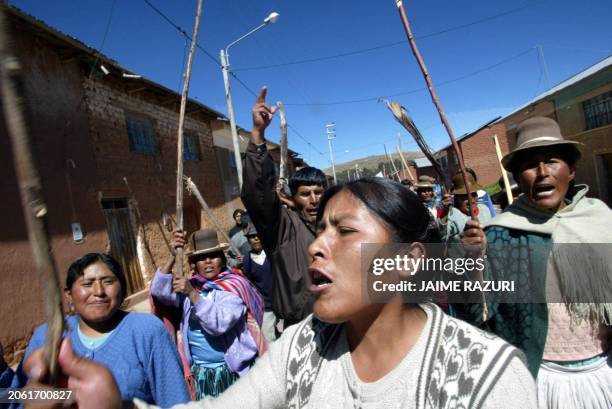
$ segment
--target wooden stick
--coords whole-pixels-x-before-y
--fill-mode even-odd
[[[387,160],[391,162],[392,168],[394,169],[394,173],[397,177],[399,182],[400,180],[401,182],[401,176],[400,178],[399,172],[396,167],[391,157],[388,153],[386,146],[386,144],[383,144],[385,152],[386,157],[387,155]]]
[[[185,177],[185,182],[186,186],[190,193],[194,195],[207,215],[212,224],[216,227],[217,230],[227,242],[230,246],[232,250],[237,257],[243,256],[239,249],[232,246],[231,241],[226,231],[222,227],[212,212],[195,184],[191,179],[192,178]]]
[[[123,177],[124,184],[125,184],[128,191],[130,200],[134,209],[139,227],[141,231],[142,238],[145,248],[154,268],[157,269],[157,265],[149,245],[146,233],[146,227],[142,217],[138,202],[133,191],[130,186],[126,177]]]
[[[43,358],[49,367],[48,378],[43,382],[57,386],[59,370],[57,358],[64,327],[62,296],[57,266],[53,257],[47,225],[47,216],[48,210],[43,197],[43,189],[39,174],[35,164],[33,150],[29,141],[27,125],[23,115],[23,108],[26,103],[19,91],[23,89],[21,81],[21,68],[19,63],[9,50],[8,41],[8,27],[5,19],[4,6],[0,4],[0,80],[5,121],[11,142],[14,163],[28,235],[33,254],[33,259],[41,281],[40,285],[44,290],[44,295],[48,328],[46,334],[43,352]]]
[[[497,156],[499,165],[502,173],[503,180],[505,187],[508,201],[508,205],[513,204],[513,198],[511,186],[508,177],[507,173],[501,162],[502,154],[498,139],[496,133],[493,137],[494,142]]]
[[[177,146],[177,196],[176,209],[177,229],[184,232],[183,207],[183,145],[184,143],[183,138],[184,120],[192,65],[199,28],[199,24],[202,8],[203,0],[198,0],[198,4],[195,19],[194,29],[187,63],[181,98],[181,102],[179,116]],[[184,276],[183,265],[183,259],[184,249],[180,247],[176,249],[176,262],[177,270],[176,274],[179,276]]]
[[[277,105],[279,111],[280,119],[281,136],[280,145],[280,178],[284,179],[286,180],[288,176],[287,167],[288,145],[287,147],[287,125],[285,112],[283,103],[278,100]]]
[[[410,170],[410,169],[404,156],[399,146],[397,148],[398,153],[405,169],[409,175],[412,180],[415,180],[414,176]]]
[[[413,53],[416,58],[424,77],[433,102],[437,109],[441,120],[448,134],[455,152],[457,156],[464,181],[468,197],[471,197],[472,191],[469,181],[460,149],[452,130],[441,105],[438,99],[431,79],[422,57],[418,49],[408,20],[401,0],[395,0],[399,13]],[[472,220],[476,220],[472,206],[469,206],[470,215]]]

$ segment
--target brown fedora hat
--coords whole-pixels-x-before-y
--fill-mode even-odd
[[[517,128],[517,142],[515,148],[509,153],[502,158],[502,164],[506,170],[512,171],[514,160],[518,154],[531,149],[548,146],[563,145],[573,146],[577,155],[576,159],[580,159],[580,152],[575,146],[583,144],[579,142],[565,139],[561,133],[560,128],[556,121],[547,117],[533,117],[520,123]]]
[[[219,243],[216,232],[212,229],[202,229],[193,233],[190,241],[192,250],[186,253],[186,256],[190,258],[200,255],[210,253],[223,251],[230,247],[228,243]]]
[[[418,181],[415,185],[416,188],[435,188],[434,184],[433,183],[434,179],[429,176],[425,175],[418,177]]]
[[[466,185],[465,184],[462,173],[457,173],[459,174],[454,175],[452,179],[453,188],[452,193],[460,195],[466,195],[467,193]],[[468,181],[470,185],[472,193],[475,193],[482,188],[474,179],[471,173],[467,172]]]

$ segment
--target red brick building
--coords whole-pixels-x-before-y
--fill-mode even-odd
[[[612,57],[609,57],[562,82],[506,116],[492,121],[472,133],[462,136],[458,140],[466,166],[474,169],[478,176],[479,183],[484,186],[497,182],[501,176],[501,172],[491,135],[497,135],[503,156],[516,145],[516,129],[519,123],[534,116],[546,116],[558,121],[564,137],[584,143],[580,147],[582,158],[577,165],[576,182],[590,185],[589,196],[597,197],[612,205]],[[453,175],[459,168],[457,159],[451,146],[447,146],[437,151],[435,155],[449,175]]]

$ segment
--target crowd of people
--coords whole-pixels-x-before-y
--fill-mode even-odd
[[[578,143],[564,138],[555,120],[543,117],[530,118],[517,127],[517,144],[501,161],[516,183],[513,203],[497,203],[481,188],[474,170],[454,175],[448,191],[430,176],[400,183],[383,178],[365,178],[329,187],[324,172],[310,166],[297,171],[288,181],[289,196],[279,193],[275,165],[266,147],[265,131],[274,116],[276,107],[267,105],[263,87],[252,110],[254,127],[244,160],[242,200],[246,208],[234,211],[235,226],[228,232],[232,243],[220,243],[215,230],[203,229],[188,236],[180,230],[173,233],[172,249],[186,248],[191,274],[181,276],[172,274],[176,256],[170,253],[167,263],[156,271],[150,287],[154,309],[167,325],[151,314],[123,312],[126,284],[120,265],[110,256],[96,253],[83,256],[69,268],[65,293],[72,312],[66,319],[67,329],[59,357],[60,368],[80,407],[120,408],[127,403],[140,407],[275,408],[363,407],[368,408],[474,408],[607,409],[612,407],[612,359],[609,355],[612,312],[612,253],[593,245],[612,244],[612,234],[604,221],[612,219],[612,210],[600,200],[588,197],[588,186],[573,183],[580,154]],[[488,259],[472,280],[514,280],[535,295],[532,302],[497,303],[483,293],[481,303],[411,302],[407,295],[398,293],[382,304],[363,297],[363,243],[405,243],[405,256],[416,260],[427,256],[425,244],[442,243],[455,250],[447,256]],[[1,387],[42,387],[48,369],[41,353],[46,326],[35,329],[22,364],[14,371],[2,361]],[[419,271],[403,271],[387,280],[408,280]]]

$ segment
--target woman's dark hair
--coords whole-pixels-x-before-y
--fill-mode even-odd
[[[312,167],[306,167],[301,169],[294,174],[289,181],[289,185],[291,192],[291,196],[296,196],[299,186],[305,186],[318,185],[324,188],[328,187],[327,186],[327,179],[324,173],[320,170],[316,168]]]
[[[97,262],[103,262],[109,269],[117,278],[121,286],[122,294],[121,303],[127,295],[127,282],[121,265],[112,256],[102,253],[87,253],[73,262],[68,269],[66,280],[66,288],[71,289],[74,282],[78,280],[78,278],[84,274],[84,270],[91,265]]]
[[[218,257],[222,259],[222,264],[224,268],[228,268],[227,261],[227,257],[224,251],[219,250],[218,252],[214,253],[206,253],[188,257],[188,261],[190,264],[194,264],[201,260],[203,260],[209,257],[215,258]]]
[[[434,232],[431,215],[416,194],[397,182],[382,178],[367,177],[344,184],[336,185],[327,190],[321,199],[316,222],[320,221],[328,201],[338,193],[346,190],[366,206],[368,210],[384,224],[392,234],[392,240],[399,243],[426,242],[437,241],[437,236]]]

